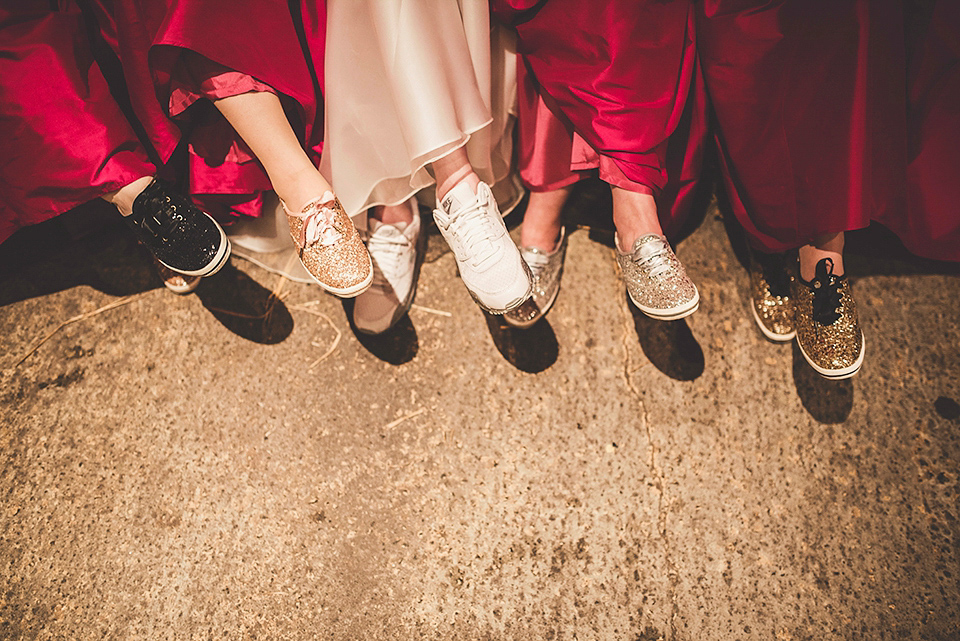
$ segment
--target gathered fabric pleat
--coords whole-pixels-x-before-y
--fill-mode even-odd
[[[4,150],[0,157],[0,243],[21,227],[39,223],[156,171],[128,121],[114,99],[93,56],[81,12],[75,4],[62,1],[56,8],[44,0],[23,0],[0,7],[0,139]]]
[[[772,253],[806,244],[816,236],[865,227],[872,221],[904,215],[905,128],[904,57],[901,3],[890,0],[705,0],[697,3],[697,45],[708,92],[716,119],[715,134],[724,181],[733,211],[755,247]]]

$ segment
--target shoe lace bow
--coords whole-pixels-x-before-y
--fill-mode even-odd
[[[633,257],[634,262],[640,267],[647,271],[650,277],[656,277],[666,272],[670,271],[673,267],[669,247],[663,239],[656,239],[642,244],[638,247]]]
[[[833,274],[834,265],[831,258],[823,258],[817,263],[815,276],[810,285],[813,292],[813,319],[822,325],[830,325],[837,321],[840,317],[839,309],[841,304],[841,295],[839,289],[843,276],[838,277]]]
[[[337,221],[335,211],[325,203],[315,202],[305,207],[303,212],[295,216],[302,218],[304,222],[300,233],[300,243],[301,247],[316,243],[325,246],[336,244],[343,237],[344,233]]]

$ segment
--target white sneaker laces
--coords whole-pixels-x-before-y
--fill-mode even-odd
[[[647,271],[651,277],[656,277],[671,270],[673,266],[667,244],[660,239],[646,242],[640,246],[632,258],[639,266]]]
[[[471,265],[476,268],[496,254],[498,247],[493,241],[496,239],[498,230],[487,207],[487,197],[486,193],[480,193],[476,203],[467,209],[460,211],[450,222],[449,227],[468,255],[472,256]]]
[[[373,286],[390,286],[389,277],[398,276],[403,264],[402,258],[410,249],[410,241],[401,233],[392,234],[378,233],[385,228],[381,227],[370,236],[367,241],[367,249],[373,257],[374,273]]]

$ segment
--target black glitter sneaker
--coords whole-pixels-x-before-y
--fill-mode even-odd
[[[222,228],[210,215],[196,207],[188,198],[173,191],[164,182],[154,179],[135,200],[132,208],[133,214],[123,217],[139,239],[151,252],[163,266],[186,276],[209,276],[220,270],[230,256],[230,244]]]

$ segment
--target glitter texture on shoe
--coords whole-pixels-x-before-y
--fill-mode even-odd
[[[531,296],[519,307],[506,313],[503,318],[511,326],[522,328],[530,327],[549,311],[555,301],[559,291],[567,240],[566,229],[561,227],[560,238],[554,250],[549,253],[534,247],[526,247],[521,250],[521,257],[530,269],[532,276],[532,287]]]
[[[354,297],[368,288],[373,280],[373,269],[371,259],[354,225],[332,193],[328,191],[321,197],[306,204],[300,213],[294,214],[281,202],[289,223],[291,235],[298,248],[299,257],[303,265],[318,284],[328,292],[341,297]]]
[[[805,283],[799,276],[794,280],[793,291],[797,342],[806,361],[822,376],[832,379],[843,379],[851,377],[859,370],[864,358],[865,342],[860,326],[850,284],[845,275],[837,276],[833,274],[833,261],[829,258],[824,258],[817,263],[814,280]]]
[[[676,320],[694,313],[699,307],[699,293],[695,285],[687,276],[683,267],[664,236],[649,233],[636,240],[630,253],[620,252],[618,239],[615,234],[617,258],[630,299],[646,315],[659,320]]]
[[[785,253],[769,254],[751,250],[749,274],[750,278],[751,310],[758,327],[769,340],[780,342],[792,340],[796,334],[793,301],[791,297],[792,270],[788,268]]]
[[[210,215],[196,207],[189,198],[175,191],[163,181],[155,179],[133,200],[132,213],[123,219],[142,244],[147,247],[156,259],[166,268],[187,276],[210,276],[219,271],[228,260],[230,253],[230,244],[222,228]]]

